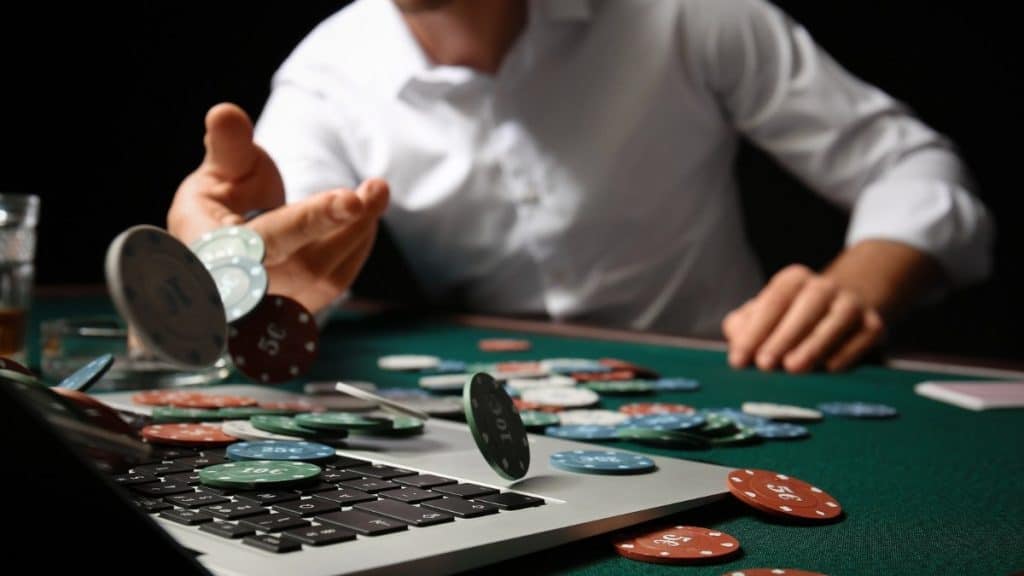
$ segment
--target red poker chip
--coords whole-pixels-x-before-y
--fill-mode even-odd
[[[537,411],[555,413],[562,411],[562,407],[545,405],[539,404],[540,403],[526,401],[519,398],[512,398],[513,404],[519,412],[528,411]]]
[[[819,572],[809,572],[806,570],[801,570],[794,568],[745,568],[738,570],[731,570],[721,576],[826,576]]]
[[[675,403],[632,403],[620,406],[618,411],[633,416],[638,416],[656,414],[683,413],[691,413],[696,412],[694,408],[687,405]]]
[[[806,520],[827,521],[836,518],[842,514],[842,508],[836,499],[824,491],[801,480],[771,471],[751,469],[738,469],[730,472],[727,477],[729,491],[740,500],[754,508],[775,515]]]
[[[150,443],[195,447],[210,446],[219,446],[233,443],[238,439],[223,432],[219,424],[203,424],[186,423],[182,424],[161,424],[146,426],[140,432],[141,436]]]
[[[634,380],[638,377],[635,372],[631,370],[619,369],[614,369],[607,372],[583,372],[571,373],[570,376],[578,382],[618,381]]]
[[[719,559],[736,554],[740,549],[740,543],[733,537],[721,531],[706,528],[689,526],[674,526],[656,530],[639,536],[629,536],[614,541],[615,550],[621,555],[632,560],[663,564],[687,564]]]
[[[144,392],[137,393],[132,396],[132,401],[137,404],[153,406],[170,406],[173,402],[191,398],[203,397],[205,394],[201,392],[177,390],[153,390]]]
[[[494,364],[494,369],[496,373],[503,374],[531,373],[544,372],[544,370],[540,363],[535,361],[509,361],[507,362],[501,362]]]
[[[479,349],[483,351],[494,352],[527,351],[531,349],[531,342],[523,339],[503,338],[490,338],[479,340],[478,345]]]
[[[306,373],[315,361],[318,350],[318,330],[312,314],[296,301],[281,295],[269,295],[253,311],[230,326],[228,345],[234,366],[251,378],[263,383],[277,383],[294,379]]]
[[[11,359],[3,357],[0,357],[0,369],[10,370],[16,372],[29,376],[36,377],[28,368],[17,362]]]
[[[191,408],[210,409],[236,407],[244,407],[255,406],[258,404],[257,400],[248,397],[210,394],[198,394],[172,398],[169,403],[172,406],[180,408]]]
[[[659,373],[653,370],[627,361],[611,358],[600,358],[597,363],[615,370],[625,370],[633,372],[636,378],[649,379],[656,379],[660,378]]]
[[[88,394],[77,390],[57,387],[53,387],[48,389],[74,402],[89,419],[94,424],[108,430],[119,433],[134,435],[133,429],[122,419],[117,411]]]

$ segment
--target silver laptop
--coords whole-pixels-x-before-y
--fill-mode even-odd
[[[455,517],[450,521],[425,526],[405,525],[398,531],[372,536],[357,535],[354,539],[323,545],[304,545],[286,554],[259,549],[241,538],[231,538],[202,531],[201,525],[187,526],[152,515],[178,543],[196,553],[198,561],[215,574],[277,575],[299,573],[308,575],[450,573],[490,564],[657,518],[707,503],[726,494],[726,468],[684,460],[652,456],[659,469],[652,473],[620,476],[579,474],[562,471],[549,465],[549,456],[557,451],[600,449],[591,445],[531,434],[531,467],[525,479],[509,483],[494,473],[479,453],[467,425],[433,418],[427,424],[423,435],[410,438],[349,437],[339,456],[400,469],[405,476],[393,480],[439,476],[448,480],[447,486],[474,485],[486,490],[524,495],[531,505],[520,509],[504,509],[477,517]],[[231,384],[206,390],[213,392],[248,396],[268,401],[306,398],[269,388]],[[130,391],[99,395],[103,401],[121,410],[144,412],[146,408],[132,404]],[[428,515],[437,516],[427,501],[414,505]],[[304,518],[313,528],[320,524],[314,515]],[[228,493],[222,497],[237,502],[239,496]],[[315,494],[300,497],[314,503]],[[442,490],[446,486],[438,486],[427,490]],[[352,510],[343,504],[341,511]]]

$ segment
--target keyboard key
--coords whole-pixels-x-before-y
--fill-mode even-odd
[[[288,502],[275,505],[274,507],[277,511],[304,517],[334,511],[340,508],[340,504],[324,499],[315,499],[311,498],[297,501]]]
[[[389,500],[381,500],[374,502],[368,502],[355,505],[355,509],[397,519],[415,526],[426,526],[453,521],[454,517],[450,514],[440,511],[422,508],[401,502]]]
[[[478,501],[493,504],[505,510],[515,510],[530,507],[543,505],[545,503],[543,499],[512,492],[506,492],[499,494],[480,497],[474,499]]]
[[[172,508],[172,506],[160,499],[153,499],[141,497],[135,497],[131,499],[134,504],[144,511],[150,513],[158,512]]]
[[[470,501],[455,497],[446,497],[441,499],[433,500],[424,503],[422,507],[450,513],[461,518],[471,518],[496,513],[498,512],[498,507],[489,503],[478,501]]]
[[[292,515],[286,514],[266,514],[264,515],[247,517],[239,520],[239,523],[264,532],[278,532],[286,529],[309,526],[309,522]]]
[[[375,493],[387,490],[401,488],[401,486],[389,481],[372,478],[348,481],[338,484],[344,488],[350,488],[370,493]]]
[[[421,502],[442,497],[442,495],[437,493],[417,488],[406,487],[399,489],[382,492],[381,496],[387,498],[411,504],[415,504]]]
[[[374,464],[374,465],[349,468],[350,471],[360,474],[366,477],[387,480],[398,477],[415,475],[417,472],[383,465]]]
[[[358,510],[350,510],[348,511],[334,512],[318,516],[317,520],[328,524],[337,525],[353,530],[359,534],[373,536],[404,530],[408,528],[407,524],[373,514],[366,513]]]
[[[190,486],[195,486],[199,484],[199,477],[198,472],[194,471],[181,473],[164,476],[164,480],[168,482],[180,483],[184,483]]]
[[[268,510],[254,503],[241,501],[237,502],[229,502],[204,507],[203,510],[218,518],[230,520],[261,514],[266,514]]]
[[[301,549],[301,544],[295,540],[282,538],[278,536],[269,534],[260,534],[262,535],[248,536],[242,541],[246,544],[274,553],[284,553],[293,552]]]
[[[205,454],[203,455],[177,459],[173,462],[183,465],[191,466],[193,469],[197,469],[212,465],[228,462],[224,456],[209,454]]]
[[[323,492],[312,495],[313,497],[332,501],[344,506],[349,506],[356,503],[377,500],[376,496],[359,490],[349,489],[341,489],[330,492]]]
[[[189,492],[194,492],[195,489],[185,483],[177,482],[161,482],[131,486],[131,489],[137,492],[151,496],[164,496]]]
[[[446,495],[467,498],[472,498],[492,494],[497,494],[498,490],[492,488],[471,484],[457,484],[459,485],[439,486],[432,490]]]
[[[148,474],[132,473],[128,473],[111,476],[115,483],[126,486],[150,483],[160,481],[159,477]]]
[[[200,525],[200,530],[226,538],[235,539],[254,534],[255,530],[251,527],[229,522],[218,521],[214,521]]]
[[[328,468],[339,469],[343,469],[372,464],[367,461],[349,457],[338,455],[334,459],[329,461],[325,464]]]
[[[132,471],[133,474],[145,474],[155,476],[165,476],[169,474],[175,474],[185,472],[189,472],[193,470],[192,466],[175,462],[166,463],[162,462],[161,463],[142,465],[135,467]]]
[[[180,524],[190,525],[194,525],[212,521],[214,517],[208,513],[198,510],[173,509],[160,512],[159,517],[167,519]]]
[[[198,508],[202,506],[212,505],[230,502],[230,500],[214,494],[195,492],[190,494],[182,494],[165,497],[168,502],[184,508]]]
[[[455,480],[434,475],[426,474],[418,474],[416,475],[396,478],[394,482],[404,485],[418,488],[427,489],[437,486],[456,484]]]
[[[324,483],[332,484],[336,484],[343,481],[358,479],[362,477],[360,474],[345,470],[328,469],[321,473],[319,480]]]
[[[309,495],[320,492],[336,490],[337,488],[336,484],[333,484],[324,482],[320,482],[311,486],[300,487],[295,489],[296,492],[302,495]]]
[[[294,529],[286,531],[281,534],[282,537],[294,539],[304,544],[315,546],[326,545],[349,540],[355,539],[356,535],[354,531],[339,526],[329,525],[318,525],[300,529]]]
[[[236,493],[238,499],[256,503],[262,505],[270,505],[293,500],[297,500],[301,497],[298,493],[290,491],[284,491],[267,490],[263,491],[247,491]]]

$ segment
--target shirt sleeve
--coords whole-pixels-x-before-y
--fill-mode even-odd
[[[973,193],[967,171],[948,140],[917,120],[900,102],[849,74],[816,44],[805,29],[764,0],[709,1],[699,21],[685,28],[700,36],[698,65],[705,81],[733,126],[818,193],[852,213],[845,241],[849,246],[866,239],[884,239],[905,243],[937,258],[953,285],[981,280],[991,272],[993,224],[986,208]]]

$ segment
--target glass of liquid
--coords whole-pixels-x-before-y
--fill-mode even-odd
[[[31,304],[34,275],[34,261],[36,242],[36,228],[38,221],[40,200],[36,195],[0,194],[0,357],[7,357],[25,363],[25,351],[28,313]]]

